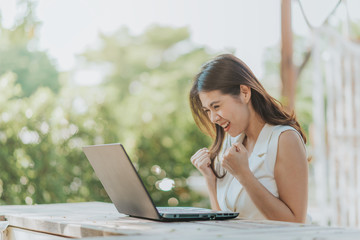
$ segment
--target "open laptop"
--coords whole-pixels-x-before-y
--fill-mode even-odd
[[[155,207],[153,202],[143,183],[131,161],[124,148],[120,143],[112,144],[96,145],[83,147],[84,152],[95,172],[105,189],[111,200],[119,212],[130,216],[162,221],[206,220],[213,220],[228,219],[237,217],[239,213],[220,211],[215,211],[210,209],[189,207]]]

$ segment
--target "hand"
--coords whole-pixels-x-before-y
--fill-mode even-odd
[[[235,143],[229,148],[228,148],[223,157],[222,166],[224,168],[241,182],[241,181],[247,172],[248,174],[250,171],[248,160],[249,155],[248,152],[242,143],[238,142],[240,143]]]
[[[201,173],[205,178],[210,178],[215,177],[215,176],[210,166],[211,165],[210,154],[208,149],[207,148],[203,148],[199,150],[198,150],[190,159],[192,163]]]

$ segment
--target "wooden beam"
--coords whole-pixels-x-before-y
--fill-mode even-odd
[[[292,34],[291,13],[291,0],[282,0],[281,5],[281,69],[282,91],[282,98],[281,100],[285,107],[288,112],[294,111],[295,103],[296,82],[296,78],[295,69],[293,62],[293,38]]]

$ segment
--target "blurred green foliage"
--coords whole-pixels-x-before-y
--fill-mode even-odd
[[[124,28],[113,34],[100,36],[100,47],[96,49],[89,49],[82,55],[85,65],[106,65],[108,70],[101,84],[83,86],[73,83],[70,73],[59,73],[45,52],[37,51],[36,42],[37,24],[32,14],[31,6],[27,5],[29,11],[13,29],[6,29],[0,25],[0,191],[0,204],[31,204],[86,201],[109,201],[108,197],[93,171],[81,149],[83,145],[122,142],[127,149],[146,186],[157,205],[186,205],[209,206],[208,200],[198,193],[190,190],[187,180],[192,173],[197,172],[188,159],[199,148],[210,145],[210,140],[199,131],[192,120],[187,97],[193,76],[210,56],[203,48],[195,47],[189,40],[190,35],[187,28],[174,29],[166,27],[152,26],[143,34],[136,36],[132,35]],[[166,189],[162,185],[170,184],[170,188]]]
[[[106,78],[103,85],[112,110],[108,113],[116,119],[116,131],[118,135],[118,141],[124,143],[125,147],[130,150],[130,156],[135,163],[146,186],[155,202],[160,205],[176,204],[189,205],[204,200],[201,196],[189,190],[187,179],[194,168],[189,161],[192,154],[200,148],[210,144],[209,139],[205,138],[196,127],[192,119],[187,98],[193,76],[199,69],[202,63],[210,57],[203,48],[194,48],[189,40],[189,31],[185,28],[174,29],[167,27],[152,26],[140,36],[131,36],[126,28],[121,29],[113,35],[107,36],[101,36],[101,48],[94,50],[88,50],[83,56],[90,65],[94,64],[110,66],[111,71]],[[162,180],[168,178],[174,180],[175,186],[171,191],[159,191]]]
[[[65,87],[57,95],[47,88],[40,88],[29,97],[22,97],[20,84],[15,84],[16,74],[8,73],[1,76],[0,81],[0,104],[1,108],[0,119],[0,204],[24,204],[75,201],[81,201],[90,198],[100,200],[106,196],[88,164],[84,159],[80,147],[85,144],[93,142],[93,138],[104,133],[104,127],[95,127],[98,125],[88,122],[97,117],[98,112],[89,111],[85,115],[75,110],[74,105],[78,93],[69,87]],[[86,100],[100,110],[101,103],[94,102],[90,96]],[[103,120],[98,124],[103,125]]]
[[[21,84],[23,90],[21,94],[23,96],[29,96],[36,91],[38,87],[44,86],[48,87],[54,91],[58,91],[60,87],[58,80],[58,73],[54,65],[45,52],[37,51],[36,48],[36,34],[40,23],[35,20],[33,12],[33,3],[24,1],[20,2],[20,7],[24,7],[27,10],[22,18],[18,19],[14,28],[10,29],[4,28],[1,23],[1,13],[0,16],[0,75],[10,71],[14,72],[17,76],[16,81]]]
[[[312,96],[313,92],[312,85],[313,73],[311,58],[306,62],[305,66],[300,73],[298,73],[297,85],[295,99],[295,113],[300,124],[309,140],[311,124],[312,124],[312,113],[313,109],[312,104]],[[277,99],[281,100],[281,92],[282,86],[280,74],[281,49],[280,44],[273,46],[266,49],[264,53],[264,76],[261,81],[265,88],[271,95]],[[308,51],[311,45],[305,37],[294,35],[293,52],[293,60],[296,67],[300,66],[303,62]],[[308,140],[307,144],[310,145]]]

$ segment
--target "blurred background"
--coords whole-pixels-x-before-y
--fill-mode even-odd
[[[204,62],[221,53],[232,53],[247,63],[267,90],[290,110],[294,110],[308,137],[307,149],[310,160],[309,212],[315,224],[360,227],[360,8],[360,2],[356,0],[252,0],[210,0],[174,0],[134,0],[130,1],[104,0],[0,0],[0,204],[33,204],[90,201],[110,201],[80,148],[85,145],[120,142],[124,145],[157,206],[191,206],[210,207],[203,179],[190,162],[190,157],[200,148],[209,146],[212,140],[201,133],[194,123],[189,109],[188,94],[193,78]]]

